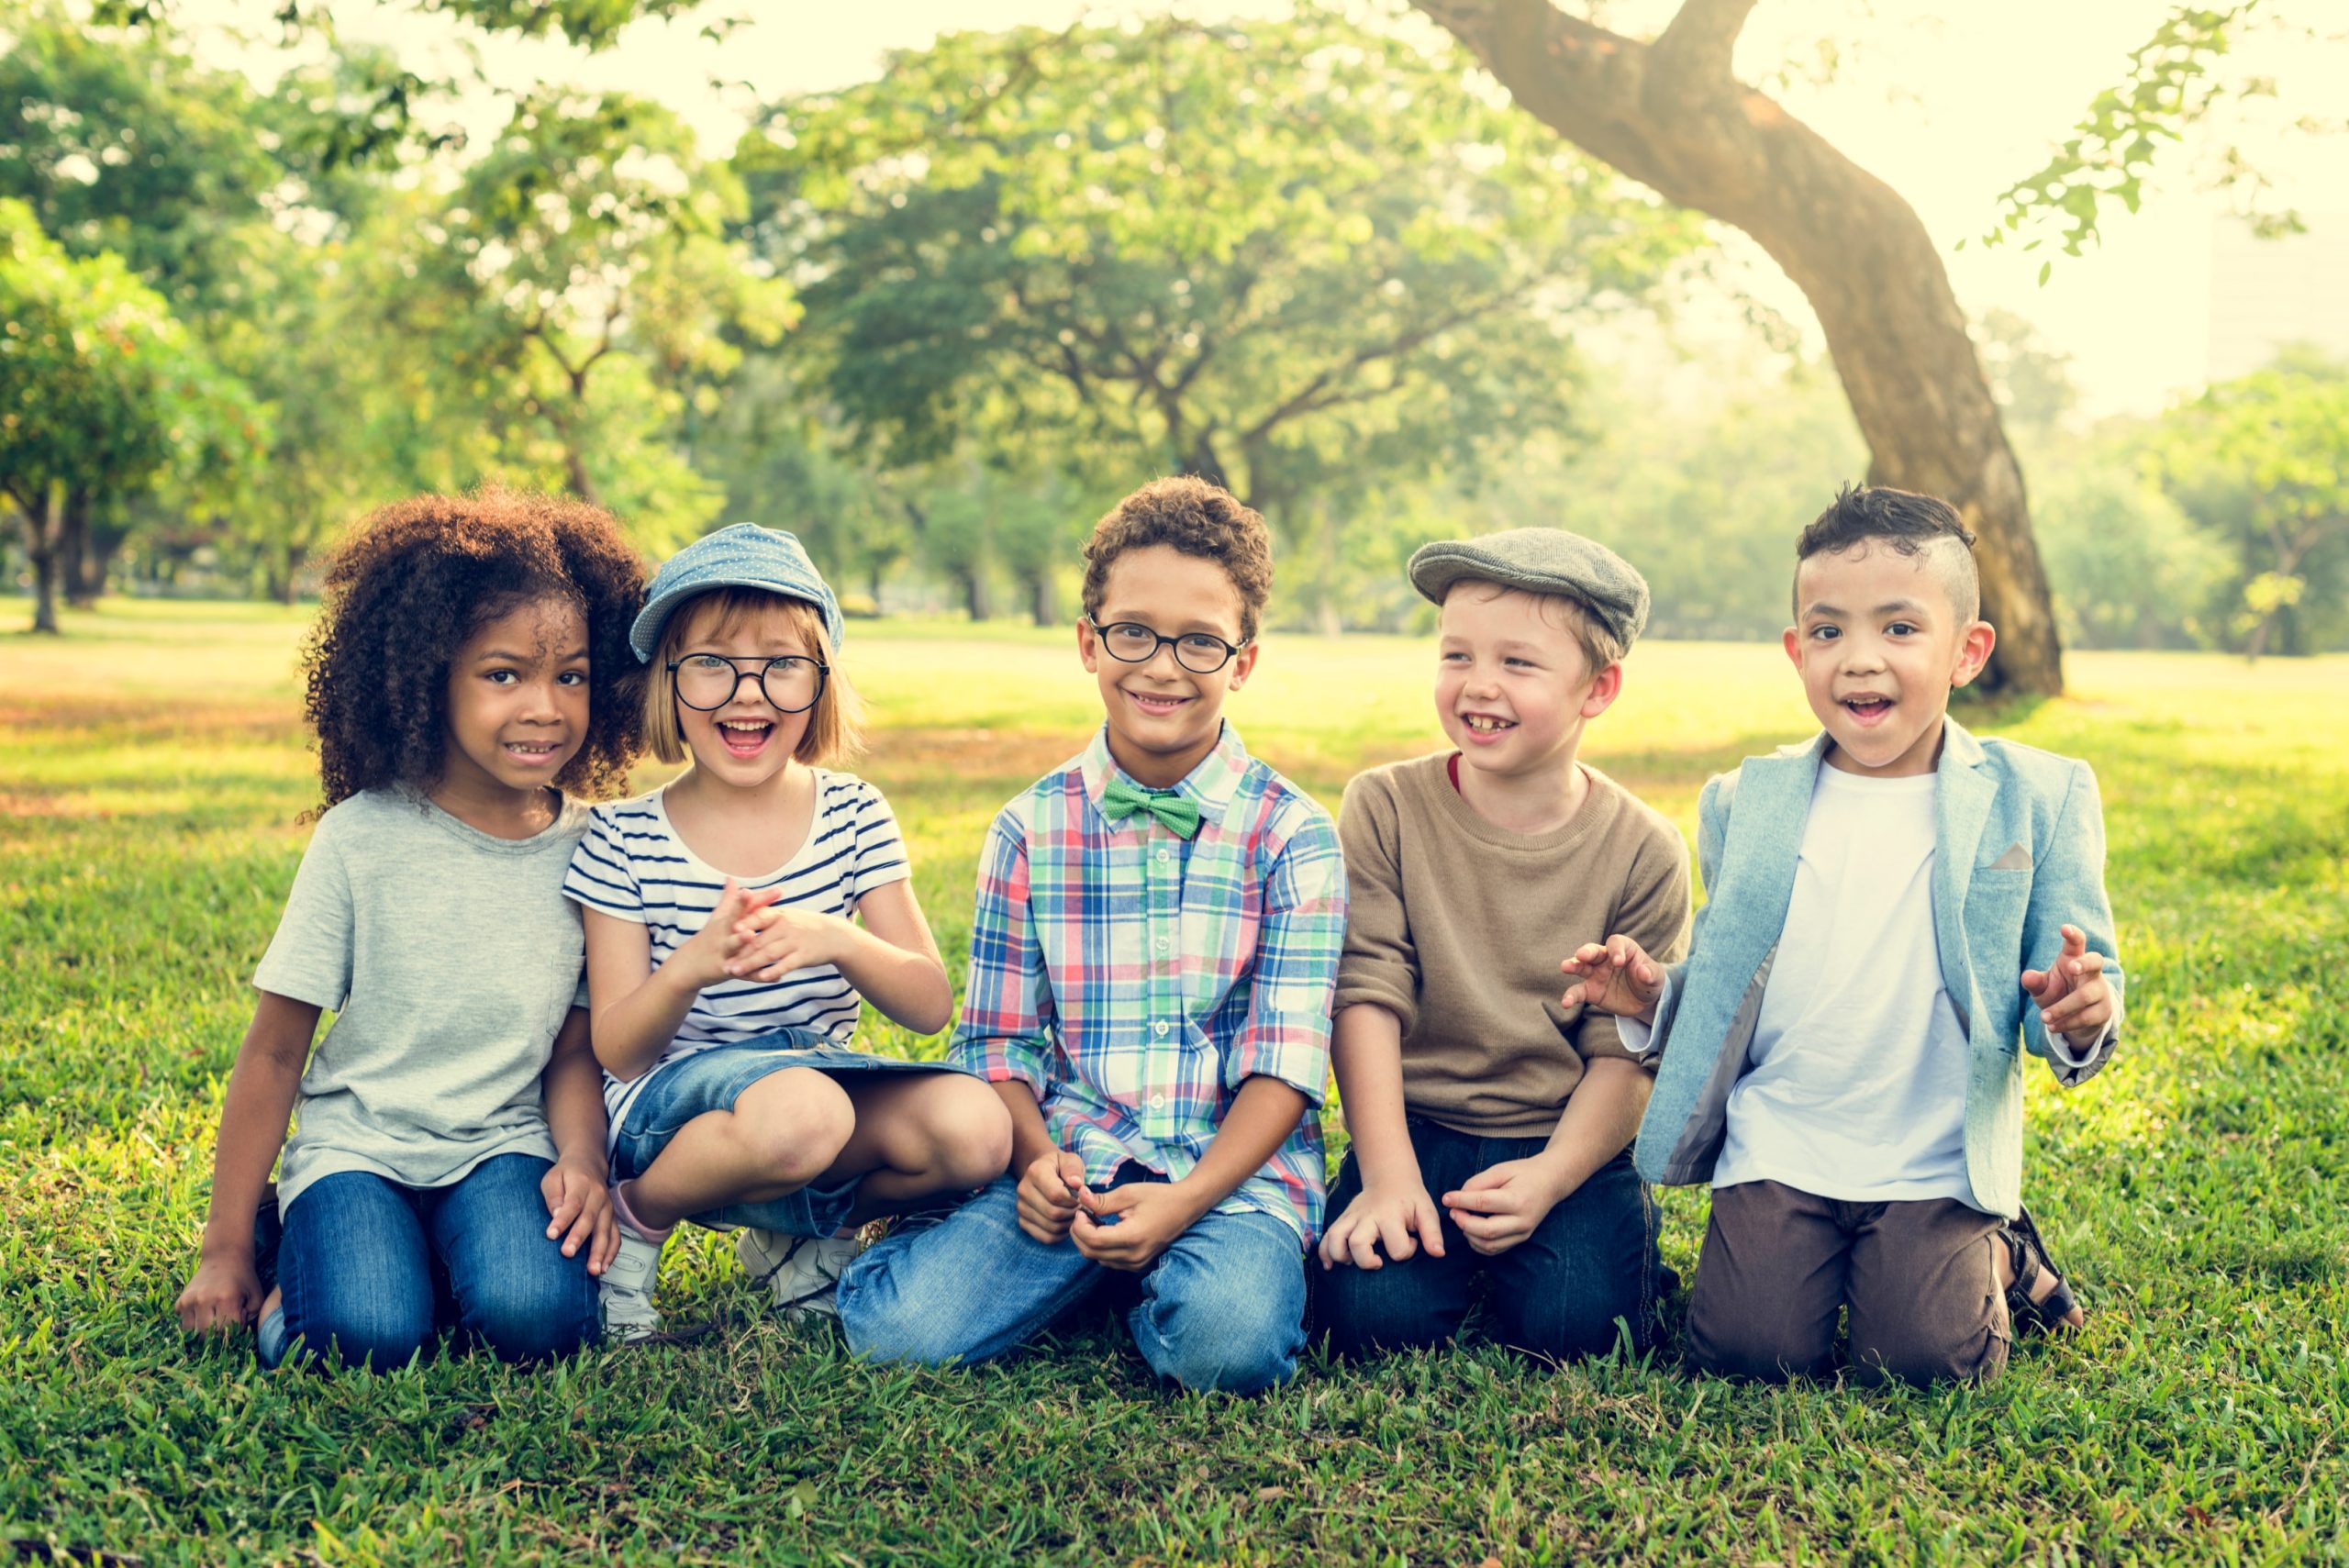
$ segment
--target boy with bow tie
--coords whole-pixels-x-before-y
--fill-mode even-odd
[[[1085,751],[1016,797],[997,817],[984,850],[956,1060],[993,1082],[1014,1118],[1011,1169],[942,1221],[887,1237],[848,1266],[839,1287],[840,1316],[852,1349],[877,1361],[980,1362],[1012,1351],[1121,1273],[1131,1278],[1128,1327],[1151,1369],[1183,1387],[1251,1394],[1289,1378],[1304,1342],[1302,1253],[1318,1233],[1325,1179],[1318,1116],[1327,1073],[1330,997],[1345,927],[1345,874],[1333,823],[1305,793],[1249,754],[1220,710],[1253,671],[1272,564],[1264,520],[1217,486],[1186,477],[1145,484],[1102,518],[1088,545],[1077,651],[1103,697],[1107,722]]]

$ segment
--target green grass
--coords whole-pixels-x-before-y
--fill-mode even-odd
[[[662,1291],[672,1315],[715,1325],[704,1340],[528,1373],[448,1357],[387,1377],[264,1376],[245,1348],[189,1346],[170,1310],[196,1251],[220,1091],[250,1006],[246,983],[298,860],[315,782],[296,726],[291,657],[303,617],[273,609],[139,605],[69,617],[62,640],[0,636],[0,1539],[177,1562],[967,1560],[1536,1562],[1591,1560],[2297,1562],[2349,1556],[2349,1045],[2343,969],[2349,948],[2349,661],[2242,664],[2206,657],[2074,656],[2074,697],[1974,723],[2093,761],[2103,781],[2132,1013],[2122,1056],[2074,1095],[2033,1074],[2027,1181],[2055,1249],[2086,1285],[2092,1326],[2073,1342],[2029,1350],[1994,1386],[1920,1393],[1750,1388],[1681,1373],[1675,1351],[1552,1373],[1485,1347],[1332,1370],[1254,1403],[1157,1394],[1117,1332],[1079,1331],[1042,1356],[966,1373],[861,1368],[825,1336],[775,1326],[713,1238],[672,1249]],[[844,660],[877,716],[866,765],[909,829],[921,898],[959,972],[978,833],[1002,799],[1080,744],[1097,708],[1063,636],[858,623]],[[1655,645],[1634,655],[1627,696],[1598,726],[1589,755],[1688,827],[1706,774],[1807,728],[1798,690],[1775,648]],[[1432,747],[1423,644],[1276,637],[1232,714],[1255,749],[1330,802],[1357,767]],[[1667,1194],[1667,1261],[1689,1270],[1705,1212],[1702,1193]],[[886,1048],[937,1051],[884,1029]]]

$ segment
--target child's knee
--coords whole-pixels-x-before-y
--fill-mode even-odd
[[[961,1331],[965,1316],[922,1288],[918,1262],[909,1280],[899,1265],[907,1264],[903,1247],[889,1248],[886,1242],[852,1262],[841,1276],[836,1298],[842,1331],[852,1353],[875,1363],[909,1363],[934,1367],[963,1358],[968,1348]]]
[[[1292,1377],[1304,1342],[1304,1285],[1301,1268],[1291,1289],[1286,1282],[1198,1271],[1159,1282],[1131,1318],[1137,1342],[1154,1372],[1190,1390],[1240,1394],[1258,1393]]]
[[[974,1188],[1005,1173],[1010,1162],[1013,1138],[1009,1111],[998,1096],[975,1080],[954,1085],[955,1093],[941,1095],[930,1118],[930,1130],[937,1155],[936,1167],[949,1188]]]
[[[2009,1340],[1992,1328],[1976,1328],[1962,1333],[1935,1333],[1931,1324],[1910,1323],[1874,1329],[1864,1339],[1856,1335],[1851,1348],[1852,1369],[1861,1381],[1873,1384],[1898,1382],[1921,1387],[1939,1383],[1987,1381],[2001,1373],[2009,1359]]]
[[[1732,1304],[1706,1299],[1701,1293],[1692,1300],[1687,1327],[1689,1361],[1697,1369],[1720,1375],[1770,1382],[1824,1375],[1831,1367],[1833,1318],[1821,1323],[1759,1303]]]
[[[1419,1286],[1412,1262],[1387,1261],[1375,1272],[1346,1265],[1317,1273],[1313,1284],[1314,1320],[1333,1355],[1359,1357],[1436,1347],[1457,1336],[1466,1311]]]
[[[418,1311],[414,1303],[355,1294],[349,1297],[326,1304],[322,1310],[298,1314],[290,1308],[285,1314],[286,1362],[299,1363],[336,1357],[347,1367],[385,1372],[406,1365],[425,1349],[436,1329],[429,1309]]]
[[[530,1276],[488,1282],[460,1291],[459,1321],[463,1329],[504,1362],[529,1362],[567,1357],[595,1343],[600,1336],[600,1315],[596,1287],[580,1260],[562,1260],[565,1269],[530,1272]]]
[[[1155,1373],[1188,1390],[1251,1396],[1286,1382],[1294,1375],[1303,1338],[1301,1323],[1275,1321],[1269,1317],[1238,1329],[1228,1320],[1219,1329],[1183,1320],[1179,1313],[1172,1323],[1162,1324],[1156,1336],[1141,1342],[1145,1358]]]
[[[831,1167],[855,1129],[854,1106],[844,1091],[821,1073],[795,1069],[763,1079],[737,1099],[730,1130],[748,1161],[770,1180],[789,1186],[806,1185]]]

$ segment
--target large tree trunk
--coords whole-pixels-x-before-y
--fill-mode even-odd
[[[1413,4],[1467,44],[1522,107],[1584,150],[1653,188],[1667,200],[1729,223],[1751,235],[1787,272],[1811,303],[1872,459],[1868,482],[1940,495],[1953,504],[1976,533],[1985,616],[1998,627],[1998,646],[1983,686],[2051,694],[2062,690],[2060,642],[2044,576],[2032,539],[2021,474],[1937,249],[1909,204],[1765,95],[1736,82],[1730,71],[1732,47],[1755,0],[1687,0],[1658,39],[1644,44],[1564,15],[1546,0],[1413,0]],[[1822,504],[1834,476],[1820,476]]]

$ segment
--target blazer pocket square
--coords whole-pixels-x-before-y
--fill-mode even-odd
[[[2028,851],[2021,843],[2017,842],[2010,845],[1987,868],[1992,870],[2029,870],[2033,862]]]

